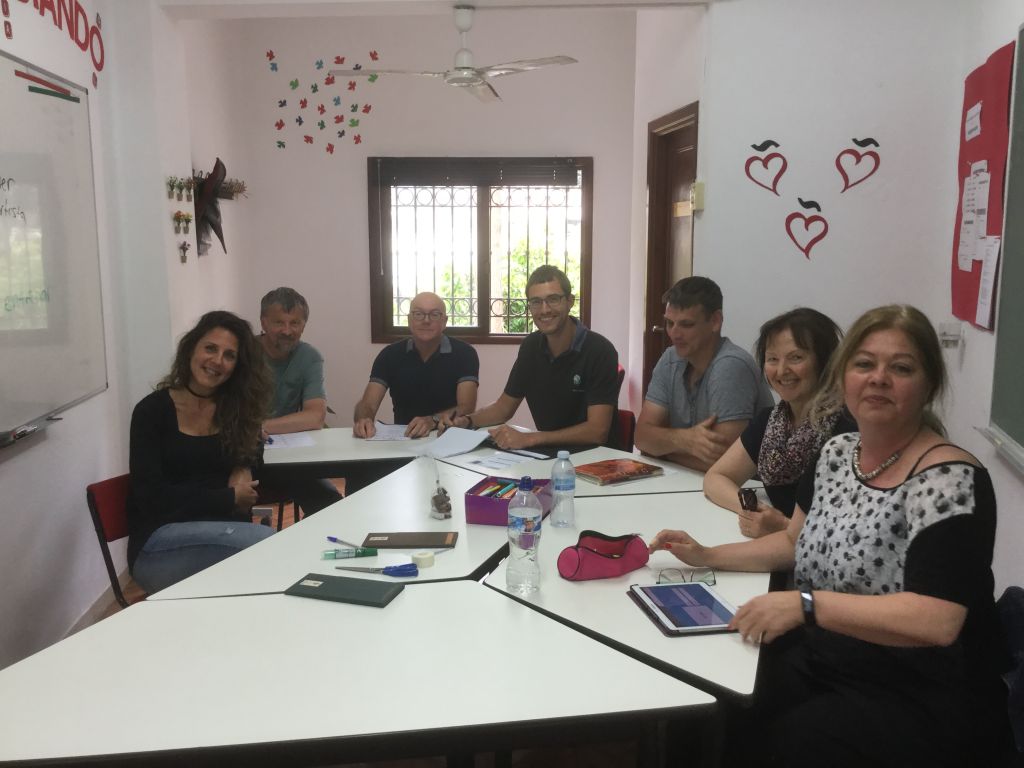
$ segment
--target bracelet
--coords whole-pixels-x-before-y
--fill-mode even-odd
[[[800,591],[801,602],[801,606],[803,613],[805,626],[816,626],[816,619],[813,592],[809,591]]]

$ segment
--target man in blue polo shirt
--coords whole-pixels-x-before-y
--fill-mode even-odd
[[[614,346],[602,336],[588,329],[569,314],[576,301],[567,276],[555,266],[542,265],[529,276],[526,289],[528,305],[537,330],[524,339],[503,393],[497,401],[479,411],[464,416],[442,420],[442,426],[475,427],[497,425],[490,433],[498,447],[509,449],[607,444],[610,440],[619,387],[617,376],[618,357]],[[513,416],[525,397],[538,431],[521,432],[504,423]]]
[[[376,432],[374,419],[387,391],[391,392],[395,425],[407,425],[405,435],[411,437],[423,437],[436,427],[441,417],[469,413],[475,409],[478,385],[479,361],[474,347],[444,334],[447,318],[443,300],[434,293],[424,292],[412,298],[408,317],[411,338],[388,345],[379,353],[372,367],[370,378],[362,397],[355,407],[353,432],[356,437],[371,438]]]
[[[279,287],[267,293],[261,301],[260,321],[263,332],[259,338],[275,384],[271,415],[263,424],[264,433],[271,435],[321,429],[324,425],[327,409],[322,356],[313,346],[300,340],[309,317],[309,304],[300,293],[289,287]],[[290,495],[307,516],[341,499],[334,485],[325,479],[307,479],[292,477],[280,477],[277,482],[263,485],[264,493]]]
[[[679,281],[665,293],[665,329],[671,343],[656,364],[637,423],[635,443],[644,453],[669,459],[692,469],[706,471],[738,437],[754,414],[774,403],[770,389],[751,355],[721,335],[723,321],[721,289],[707,277],[693,276]]]

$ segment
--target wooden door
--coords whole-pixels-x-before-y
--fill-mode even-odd
[[[648,135],[648,232],[644,342],[644,362],[642,393],[646,393],[654,366],[666,347],[668,342],[663,329],[664,306],[660,298],[677,280],[692,275],[693,214],[690,203],[690,190],[696,178],[698,111],[698,101],[683,108],[649,123]]]

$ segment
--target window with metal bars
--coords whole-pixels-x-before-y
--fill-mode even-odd
[[[371,322],[372,342],[388,342],[407,336],[407,315],[412,297],[427,290],[442,297],[449,317],[447,332],[475,342],[516,343],[533,328],[524,295],[528,275],[541,264],[553,264],[568,274],[576,297],[575,315],[589,325],[593,158],[394,158],[372,157],[368,159]]]

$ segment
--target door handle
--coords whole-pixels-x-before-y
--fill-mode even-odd
[[[664,327],[655,325],[651,327],[651,332],[656,333],[664,332]]]

